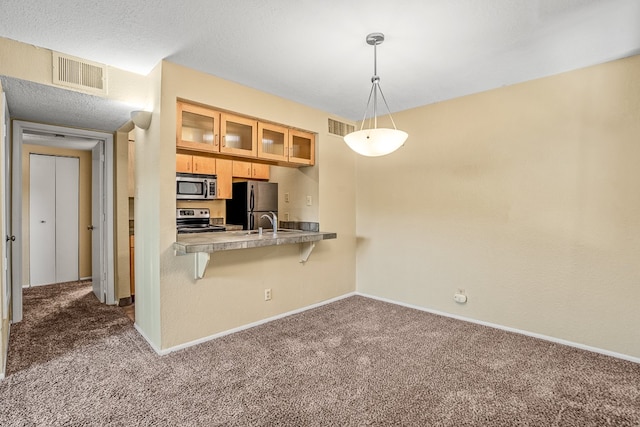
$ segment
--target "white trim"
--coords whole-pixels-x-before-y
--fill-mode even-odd
[[[134,327],[138,332],[145,340],[149,345],[157,354],[162,355],[162,353],[160,349],[150,340],[143,330],[139,327],[137,323],[134,323]]]
[[[4,379],[5,379],[7,360],[7,359],[9,347],[8,342],[9,344],[11,329],[11,322],[8,322],[7,340],[7,344],[6,351],[4,355],[2,370],[0,372],[0,381]]]
[[[417,310],[476,324],[523,335],[543,340],[584,350],[628,361],[640,364],[640,358],[590,346],[558,338],[496,324],[440,311],[401,302],[381,297],[371,295],[359,292],[355,292],[355,294],[361,296]]]
[[[165,349],[158,349],[148,338],[135,323],[134,326],[145,340],[146,340],[156,353],[163,356],[173,352],[210,341],[234,333],[238,332],[258,326],[280,319],[312,309],[316,308],[356,295],[356,292],[352,292],[337,297],[294,310],[264,319],[255,322],[218,333],[192,341]]]
[[[115,287],[114,276],[115,272],[114,259],[114,202],[114,173],[113,162],[114,138],[112,133],[81,129],[15,120],[13,124],[12,144],[13,148],[13,188],[22,188],[22,133],[27,130],[101,140],[105,146],[105,169],[107,174],[106,189],[107,240],[106,245],[107,259],[106,304],[115,305]],[[22,257],[21,242],[17,240],[14,244],[13,271],[14,279],[12,321],[17,322],[22,321]],[[22,191],[16,191],[13,197],[12,218],[14,222],[12,226],[21,232],[22,228]]]

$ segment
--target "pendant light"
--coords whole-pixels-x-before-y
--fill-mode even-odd
[[[371,79],[372,85],[368,101],[366,107],[360,130],[347,134],[344,138],[345,142],[352,150],[361,155],[373,157],[386,155],[393,152],[403,145],[409,135],[407,133],[397,129],[386,100],[380,86],[380,79],[377,74],[377,45],[381,44],[384,40],[384,34],[380,33],[372,33],[366,36],[366,43],[374,46],[374,74]],[[393,129],[377,127],[377,114],[378,92],[386,108],[392,123]],[[369,119],[369,129],[364,129],[367,113],[373,97],[373,114]]]

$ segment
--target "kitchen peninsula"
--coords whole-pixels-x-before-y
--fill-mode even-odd
[[[255,230],[244,230],[178,235],[177,240],[174,244],[175,255],[195,254],[195,276],[198,280],[204,277],[204,273],[212,252],[240,249],[245,249],[277,245],[300,244],[300,262],[306,262],[313,249],[318,241],[337,238],[337,233],[329,232],[319,232],[289,229],[279,229],[275,234],[270,230],[266,230],[260,233]]]

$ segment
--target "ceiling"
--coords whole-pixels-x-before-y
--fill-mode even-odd
[[[355,121],[362,118],[373,72],[373,48],[365,43],[367,33],[384,32],[386,40],[378,49],[378,73],[390,108],[394,112],[622,58],[640,53],[640,1],[636,0],[367,0],[242,0],[191,0],[185,3],[172,0],[114,0],[110,1],[62,0],[47,3],[38,0],[4,0],[0,17],[0,36],[139,73],[146,74],[163,59],[249,86]],[[1,79],[13,117],[102,130],[115,130],[127,121],[130,107],[100,98],[5,77]]]

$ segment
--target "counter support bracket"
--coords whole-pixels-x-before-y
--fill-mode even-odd
[[[195,270],[195,280],[204,278],[204,274],[210,260],[210,253],[200,252],[194,253],[195,267],[194,272]]]
[[[308,259],[315,246],[316,241],[311,241],[313,242],[306,242],[300,243],[300,263],[305,263]]]

